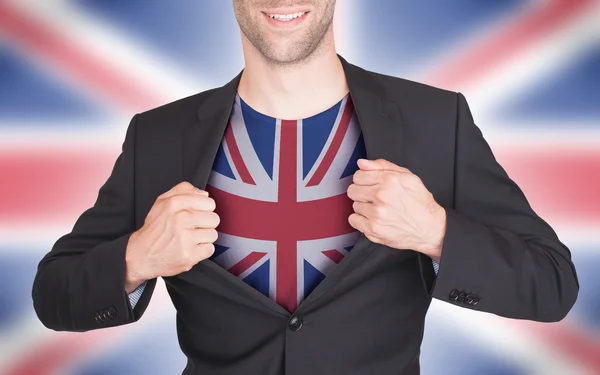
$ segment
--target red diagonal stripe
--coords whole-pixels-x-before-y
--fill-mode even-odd
[[[226,128],[224,138],[225,136],[226,143],[234,165],[242,180],[244,182],[248,184],[256,185],[248,169],[242,156],[238,146],[231,126],[231,122],[229,122]]]
[[[91,350],[95,350],[99,347],[106,347],[108,343],[114,342],[122,337],[131,334],[131,328],[122,325],[106,329],[91,330],[84,333],[76,332],[51,332],[51,335],[35,341],[28,345],[27,351],[20,351],[18,356],[9,359],[7,363],[3,363],[1,370],[2,375],[45,375],[56,374],[58,369],[63,369],[67,364],[77,362]],[[163,289],[158,288],[153,292],[152,302],[144,313],[145,319],[150,321],[162,312],[162,307],[171,305],[167,292]]]
[[[110,65],[108,61],[94,55],[70,42],[68,37],[47,26],[37,23],[34,19],[0,0],[0,32],[7,35],[11,38],[48,62],[59,68],[67,74],[78,79],[82,86],[92,87],[96,92],[102,94],[120,107],[124,107],[133,112],[139,112],[163,104],[166,98],[131,80],[128,72],[121,71],[119,67]]]
[[[344,258],[344,256],[341,252],[336,249],[332,249],[334,250],[326,250],[321,252],[337,264]]]
[[[482,41],[460,55],[456,61],[445,63],[442,69],[432,74],[427,74],[424,81],[430,84],[450,89],[459,87],[471,82],[480,80],[482,76],[528,48],[539,39],[546,37],[559,27],[586,10],[588,6],[596,4],[594,0],[556,0],[548,2],[541,1],[538,9],[521,19],[504,27],[495,35]]]
[[[0,190],[9,191],[14,194],[11,197],[3,193],[0,204],[4,209],[0,210],[1,219],[7,220],[17,218],[29,223],[28,215],[23,215],[19,204],[24,202],[15,202],[15,197],[19,197],[17,186],[25,187],[36,186],[45,193],[50,190],[52,196],[56,196],[56,204],[70,202],[70,196],[73,192],[72,187],[57,186],[61,175],[71,177],[71,162],[60,167],[53,166],[59,177],[49,181],[44,181],[44,185],[40,189],[39,178],[28,172],[35,172],[41,163],[50,168],[53,161],[43,164],[49,155],[45,157],[41,157],[34,165],[26,162],[25,168],[17,171],[11,170],[14,175],[10,175],[9,187],[6,183],[0,184]],[[576,206],[579,214],[597,216],[596,193],[590,195],[586,188],[580,195],[580,187],[590,183],[586,177],[591,175],[594,181],[597,175],[599,162],[598,156],[589,154],[572,158],[563,167],[561,171],[567,169],[572,171],[577,170],[582,173],[573,173],[564,179],[559,179],[563,183],[557,191],[553,192],[564,202],[555,213],[561,215],[567,215],[572,213],[572,207],[571,202],[582,202]],[[144,99],[135,93],[126,94],[129,84],[120,77],[114,81],[115,85],[125,89],[105,88],[102,84],[108,80],[97,82],[93,76],[99,77],[98,71],[86,71],[89,66],[103,67],[103,64],[90,60],[88,63],[85,57],[77,60],[81,66],[70,72],[76,76],[82,78],[95,88],[113,98],[118,104],[132,109],[151,106],[150,99]],[[549,175],[550,163],[543,164],[546,168],[541,168],[544,172],[538,173],[531,165],[536,165],[529,154],[529,167],[518,165],[524,161],[514,154],[502,162],[513,177],[521,184],[522,181],[525,192],[534,201],[541,194],[548,194],[545,190],[549,185],[540,183],[549,180],[555,182],[559,176],[554,168]],[[481,59],[476,63],[461,59],[462,64],[456,64],[432,79],[438,85],[457,85],[458,81],[463,82],[476,79],[482,74],[486,66],[493,66],[494,61],[501,61],[504,56],[496,55],[492,47],[487,53],[472,53],[470,59]],[[23,34],[19,27],[15,28],[11,23],[23,21],[15,17],[8,15],[4,6],[0,1],[0,30],[7,31],[9,36],[19,36],[20,41],[32,48],[37,48],[40,53],[47,54],[55,64],[62,66],[65,71],[69,71],[69,62],[61,61],[60,57],[69,55],[69,46],[65,47],[66,53],[62,53],[62,48],[44,48],[40,46],[39,39],[33,38],[27,32]],[[570,353],[584,363],[589,363],[594,365],[597,372],[600,372],[600,368],[594,360],[597,360],[598,345],[585,339],[573,338],[570,329],[567,329],[549,340],[553,345],[568,352],[570,347],[574,352]],[[553,27],[545,26],[544,30],[534,31],[542,25],[547,24],[560,25],[561,22],[557,8],[571,8],[562,14],[566,15],[573,14],[573,6],[579,7],[585,3],[590,5],[591,1],[563,1],[556,5],[547,7],[544,13],[549,13],[544,16],[531,17],[541,19],[529,26],[529,30],[524,26],[520,32],[530,32],[534,35],[542,35]],[[499,44],[495,48],[504,47],[503,54],[509,54],[523,47],[526,40],[530,45],[534,38],[530,37],[519,40],[522,36],[513,32],[514,36],[519,36],[511,41],[515,43],[511,48],[505,45],[511,38],[505,36],[505,43],[501,43],[501,38],[495,41]],[[40,200],[41,207],[36,207],[35,202],[25,202],[25,208],[29,208],[35,213],[47,212],[49,199]],[[80,175],[88,180],[101,181],[109,174],[94,174],[89,170],[83,170]],[[80,213],[82,208],[87,207],[81,202],[90,202],[75,196],[72,213]],[[552,199],[540,199],[541,208],[552,208],[556,206],[556,201]],[[98,163],[105,166],[109,172],[113,160],[102,159],[95,156],[94,160]],[[37,366],[38,372],[31,369],[16,373],[40,374],[49,369]],[[33,347],[30,361],[36,360],[40,355],[39,350]],[[101,332],[94,332],[86,333],[86,337],[97,337]],[[77,347],[77,343],[74,339],[67,344],[73,348]],[[107,78],[111,78],[110,69],[100,69],[106,73]],[[7,200],[11,206],[9,210],[4,210]],[[98,184],[93,184],[97,188],[89,190],[96,193]],[[0,168],[0,175],[5,176],[4,170]],[[0,160],[1,164],[6,164],[8,160]],[[77,181],[77,187],[81,189],[81,183]],[[14,212],[14,216],[8,216],[7,213]],[[548,21],[553,19],[559,21],[555,23]],[[582,163],[578,163],[579,158],[583,158]],[[118,84],[126,82],[125,87]],[[11,162],[12,155],[7,155]],[[584,165],[581,169],[577,169],[580,165]],[[156,105],[163,103],[155,101]],[[16,186],[13,181],[19,181]],[[54,211],[63,214],[61,210]],[[39,366],[44,366],[44,360]],[[22,161],[16,160],[17,165]],[[442,79],[452,77],[446,81]],[[568,344],[567,348],[561,347]],[[142,90],[142,94],[148,93]],[[592,202],[591,208],[588,202]],[[86,54],[80,51],[73,51],[81,53]],[[486,59],[482,58],[486,54]]]
[[[267,253],[254,251],[248,255],[240,261],[228,269],[228,271],[237,277],[265,256]]]
[[[568,319],[566,319],[560,322],[546,323],[518,320],[511,321],[512,324],[522,327],[523,331],[535,334],[536,338],[554,350],[582,365],[589,371],[594,374],[600,374],[600,340],[588,331],[576,325]]]
[[[321,181],[326,173],[329,169],[332,163],[334,158],[337,154],[346,133],[354,110],[350,96],[348,96],[348,99],[338,127],[330,145],[325,154],[321,162],[318,166],[315,172],[307,184],[308,187],[318,185]]]
[[[50,375],[66,363],[75,362],[84,352],[97,343],[102,343],[110,338],[114,338],[114,334],[109,331],[106,330],[102,331],[95,331],[90,334],[57,333],[50,342],[40,343],[32,348],[27,352],[21,352],[20,356],[16,362],[4,368],[3,374],[8,375]]]

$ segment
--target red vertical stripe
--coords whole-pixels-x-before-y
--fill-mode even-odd
[[[297,204],[297,120],[281,120],[280,150],[278,186],[278,202],[280,217],[272,219],[286,222],[285,230],[277,234],[277,251],[276,255],[277,269],[276,296],[276,302],[291,312],[295,311],[297,304],[297,241],[295,225],[294,208]]]

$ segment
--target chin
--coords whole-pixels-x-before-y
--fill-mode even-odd
[[[267,56],[273,61],[275,61],[282,64],[295,62],[302,58],[303,55],[297,53],[281,52],[282,53],[277,53],[269,55]]]
[[[276,61],[283,62],[293,62],[304,58],[307,54],[306,50],[308,46],[302,46],[298,41],[292,40],[287,40],[283,42],[278,40],[278,43],[272,44],[267,54],[271,59]]]

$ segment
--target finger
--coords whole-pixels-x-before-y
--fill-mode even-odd
[[[175,195],[168,198],[164,201],[168,206],[172,213],[184,210],[203,211],[214,211],[216,207],[216,203],[213,198],[203,195],[192,193],[185,193],[183,194]]]
[[[353,200],[356,201],[368,203],[373,203],[373,194],[378,185],[369,185],[367,186],[363,185],[351,184],[348,186],[347,193],[348,197]]]
[[[367,218],[372,218],[373,216],[373,203],[369,203],[357,201],[355,201],[352,206],[355,213],[359,214]]]
[[[217,213],[211,211],[189,210],[181,210],[176,213],[177,217],[176,219],[179,225],[187,229],[205,228],[212,229],[216,228],[220,222],[220,219]]]
[[[381,180],[381,170],[364,170],[358,169],[353,175],[353,183],[359,185],[373,185],[378,184]]]
[[[199,189],[192,184],[186,181],[183,181],[178,184],[172,188],[168,191],[164,193],[159,196],[160,199],[165,199],[176,195],[193,193],[196,194],[207,196],[209,195],[207,191]]]
[[[218,233],[215,229],[211,228],[200,228],[198,229],[191,229],[191,236],[193,240],[194,244],[209,243],[214,243],[218,238]]]
[[[368,227],[367,226],[368,219],[360,214],[354,213],[348,217],[348,221],[351,226],[356,229],[363,233],[364,233],[364,228]]]
[[[391,170],[401,172],[410,172],[410,170],[406,168],[393,163],[385,159],[380,158],[380,159],[371,160],[365,159],[359,159],[357,163],[360,169],[369,170],[373,170],[377,169],[384,170]]]
[[[205,259],[209,258],[214,254],[215,250],[215,245],[212,243],[199,243],[195,245],[194,258],[195,263],[197,263]]]

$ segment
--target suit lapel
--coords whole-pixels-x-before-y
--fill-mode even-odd
[[[403,166],[402,128],[400,111],[397,105],[388,99],[389,95],[375,79],[372,73],[348,62],[338,54],[343,67],[354,107],[364,139],[367,158],[372,159],[382,158]],[[183,167],[184,179],[201,189],[205,189],[218,148],[222,140],[232,110],[237,89],[243,70],[227,84],[216,89],[201,103],[196,112],[196,118],[185,126],[183,133]],[[296,313],[300,313],[321,297],[339,281],[344,272],[348,272],[373,250],[376,246],[362,233],[353,249],[297,307]],[[281,314],[290,315],[288,311],[266,296],[233,275],[210,259],[198,263],[212,269],[231,282],[232,287],[240,287],[240,292],[248,297]]]
[[[243,70],[238,75],[225,85],[214,90],[200,105],[196,111],[195,118],[184,127],[183,140],[183,172],[186,179],[200,189],[204,189],[208,180],[217,151],[225,131],[232,110],[237,89]]]

